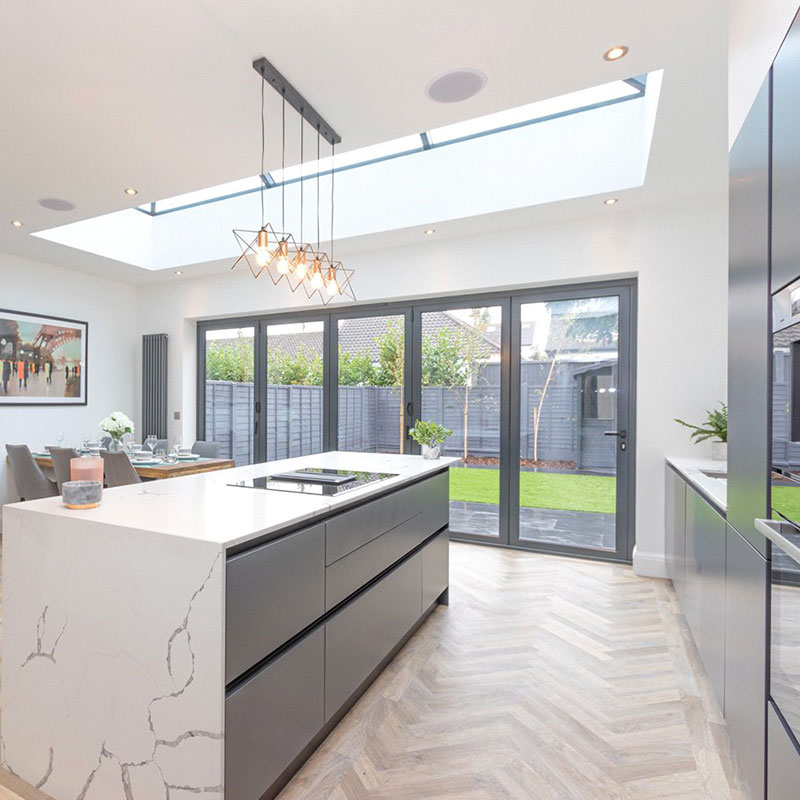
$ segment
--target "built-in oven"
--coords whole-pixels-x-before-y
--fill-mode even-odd
[[[770,697],[794,738],[796,747],[800,748],[800,677],[800,531],[785,522],[779,526],[780,536],[772,537],[771,586],[770,689]]]
[[[800,279],[773,296],[772,372],[771,503],[774,518],[787,520],[800,526]]]

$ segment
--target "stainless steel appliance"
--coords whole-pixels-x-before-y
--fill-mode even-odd
[[[800,279],[773,295],[772,375],[771,502],[774,517],[781,518],[800,526]]]
[[[297,493],[320,496],[335,496],[396,476],[396,474],[333,469],[313,468],[308,467],[289,472],[277,473],[268,476],[243,479],[227,485],[236,487]]]

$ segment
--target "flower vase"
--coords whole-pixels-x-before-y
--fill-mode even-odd
[[[112,436],[108,448],[108,452],[122,452],[122,443],[121,438]]]

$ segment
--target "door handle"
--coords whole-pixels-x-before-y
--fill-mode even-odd
[[[410,400],[406,405],[406,412],[410,418],[413,414],[413,404]]]
[[[623,439],[626,438],[627,434],[625,430],[621,430],[619,431],[605,431],[604,434],[606,436],[615,436]]]

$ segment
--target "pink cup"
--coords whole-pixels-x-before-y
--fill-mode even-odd
[[[98,481],[103,482],[104,470],[103,458],[96,456],[74,458],[70,460],[71,481]]]

